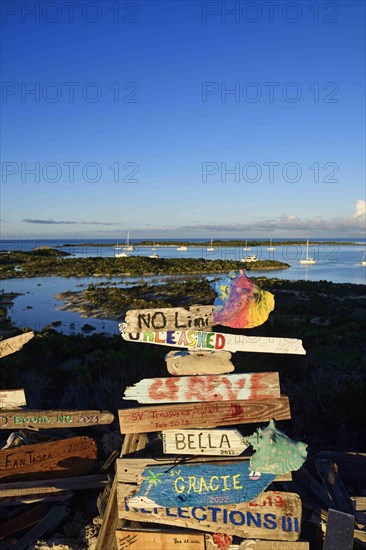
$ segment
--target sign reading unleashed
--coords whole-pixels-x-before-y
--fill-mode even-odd
[[[270,373],[254,373],[227,375],[186,376],[182,377],[145,379],[126,389],[124,395],[125,400],[136,400],[140,403],[161,403],[184,402],[219,401],[250,400],[280,398],[279,374],[274,372]]]
[[[204,463],[196,465],[182,465],[169,469],[165,466],[147,468],[143,472],[142,477],[143,481],[141,486],[135,495],[129,499],[128,504],[137,508],[154,508],[158,506],[169,507],[190,506],[206,506],[214,504],[233,504],[247,502],[255,498],[275,479],[276,475],[250,471],[249,464],[243,461],[239,463],[220,464],[214,463]]]
[[[120,429],[122,434],[150,432],[181,428],[208,428],[220,426],[269,421],[270,419],[282,420],[291,419],[289,400],[285,395],[279,398],[249,401],[222,401],[206,403],[195,403],[153,406],[119,410]]]
[[[218,430],[170,430],[162,432],[164,454],[212,455],[239,456],[249,445],[245,439],[238,430]]]
[[[269,491],[262,494],[256,499],[239,505],[230,505],[224,506],[217,504],[209,506],[191,507],[139,509],[130,507],[127,502],[133,491],[133,486],[125,484],[118,484],[117,493],[119,518],[128,520],[163,524],[177,526],[204,531],[225,533],[243,538],[257,538],[271,540],[280,540],[297,541],[300,535],[302,506],[300,498],[296,493],[275,492]]]
[[[172,331],[161,331],[155,332],[151,331],[131,333],[127,331],[127,327],[125,323],[121,323],[119,327],[124,340],[150,344],[164,345],[173,347],[197,349],[208,350],[222,350],[234,352],[238,351],[272,353],[295,354],[302,355],[306,353],[302,345],[302,341],[297,339],[269,337],[249,336],[192,330]]]
[[[213,306],[208,306],[199,305],[187,307],[167,308],[131,310],[127,310],[125,321],[128,332],[137,332],[147,330],[157,331],[166,330],[199,329],[210,330],[212,323],[212,318]]]
[[[96,458],[96,445],[93,439],[86,437],[75,437],[68,439],[22,446],[0,451],[0,478],[9,480],[14,477],[18,478],[23,475],[36,474],[39,478],[41,473],[47,473],[48,477],[60,475],[72,475],[85,474],[93,468]]]
[[[0,429],[16,429],[27,428],[31,426],[36,426],[43,429],[49,428],[82,427],[101,424],[109,424],[113,422],[114,416],[111,412],[92,410],[81,411],[77,410],[4,410],[0,412]]]

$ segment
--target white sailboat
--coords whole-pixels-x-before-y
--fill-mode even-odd
[[[151,250],[157,250],[155,241],[154,240],[153,247],[152,246]]]
[[[361,265],[364,266],[366,266],[366,252],[365,252],[361,261]]]
[[[275,251],[275,247],[272,246],[272,237],[270,241],[270,246],[268,247],[267,248],[268,251]]]
[[[149,255],[149,258],[157,259],[161,257],[156,253],[153,254]]]
[[[304,259],[300,259],[300,264],[315,264],[316,262],[316,260],[308,255],[309,247],[309,239],[307,239],[306,250],[306,258]]]
[[[130,233],[128,230],[128,233],[126,243],[123,249],[123,250],[128,251],[133,251],[134,249],[134,247],[130,244],[129,239]]]
[[[123,251],[123,247],[117,242],[115,249],[115,257],[128,257],[128,255],[127,253]]]
[[[249,255],[240,260],[242,262],[252,263],[253,262],[259,261],[259,258],[254,254],[250,255]]]
[[[245,251],[248,251],[252,249],[249,247],[248,248],[247,241],[246,239],[245,243],[246,243],[244,248],[243,246],[243,250]]]
[[[181,246],[176,248],[177,251],[187,251],[188,249],[188,247],[184,245]]]
[[[211,242],[209,248],[208,246],[206,250],[210,252],[216,251],[215,250],[215,248],[213,246],[213,239],[211,239]]]

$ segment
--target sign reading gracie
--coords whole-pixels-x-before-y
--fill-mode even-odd
[[[215,504],[232,504],[250,501],[256,497],[277,477],[272,474],[262,474],[255,472],[251,472],[248,463],[243,462],[227,464],[205,463],[194,465],[184,465],[169,469],[165,466],[146,468],[142,475],[143,482],[138,491],[129,501],[129,505],[138,508],[153,508],[157,506],[169,507],[188,506],[202,506]]]

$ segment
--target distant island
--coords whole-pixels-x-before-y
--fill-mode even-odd
[[[248,247],[273,246],[306,245],[307,240],[293,241],[295,240],[279,241],[272,241],[268,240],[264,241],[254,240],[246,240],[213,240],[211,246],[211,240],[208,241],[204,240],[198,242],[184,241],[173,241],[146,240],[131,242],[134,247],[157,247],[161,248],[166,247],[175,247],[184,246],[197,248],[202,246],[206,247],[210,246],[215,247],[222,247],[226,246],[233,247],[242,247],[246,244]],[[112,248],[117,246],[118,242],[114,243],[65,243],[61,245],[57,245],[57,248],[76,247],[103,247]],[[343,246],[347,245],[358,246],[363,246],[363,243],[338,241],[322,241],[312,240],[312,246],[319,244],[320,245],[332,245]]]

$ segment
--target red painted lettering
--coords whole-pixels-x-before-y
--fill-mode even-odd
[[[149,389],[148,393],[150,398],[154,400],[168,399],[173,401],[177,400],[178,389],[176,381],[174,378],[168,378],[166,379],[156,379],[152,384]]]

